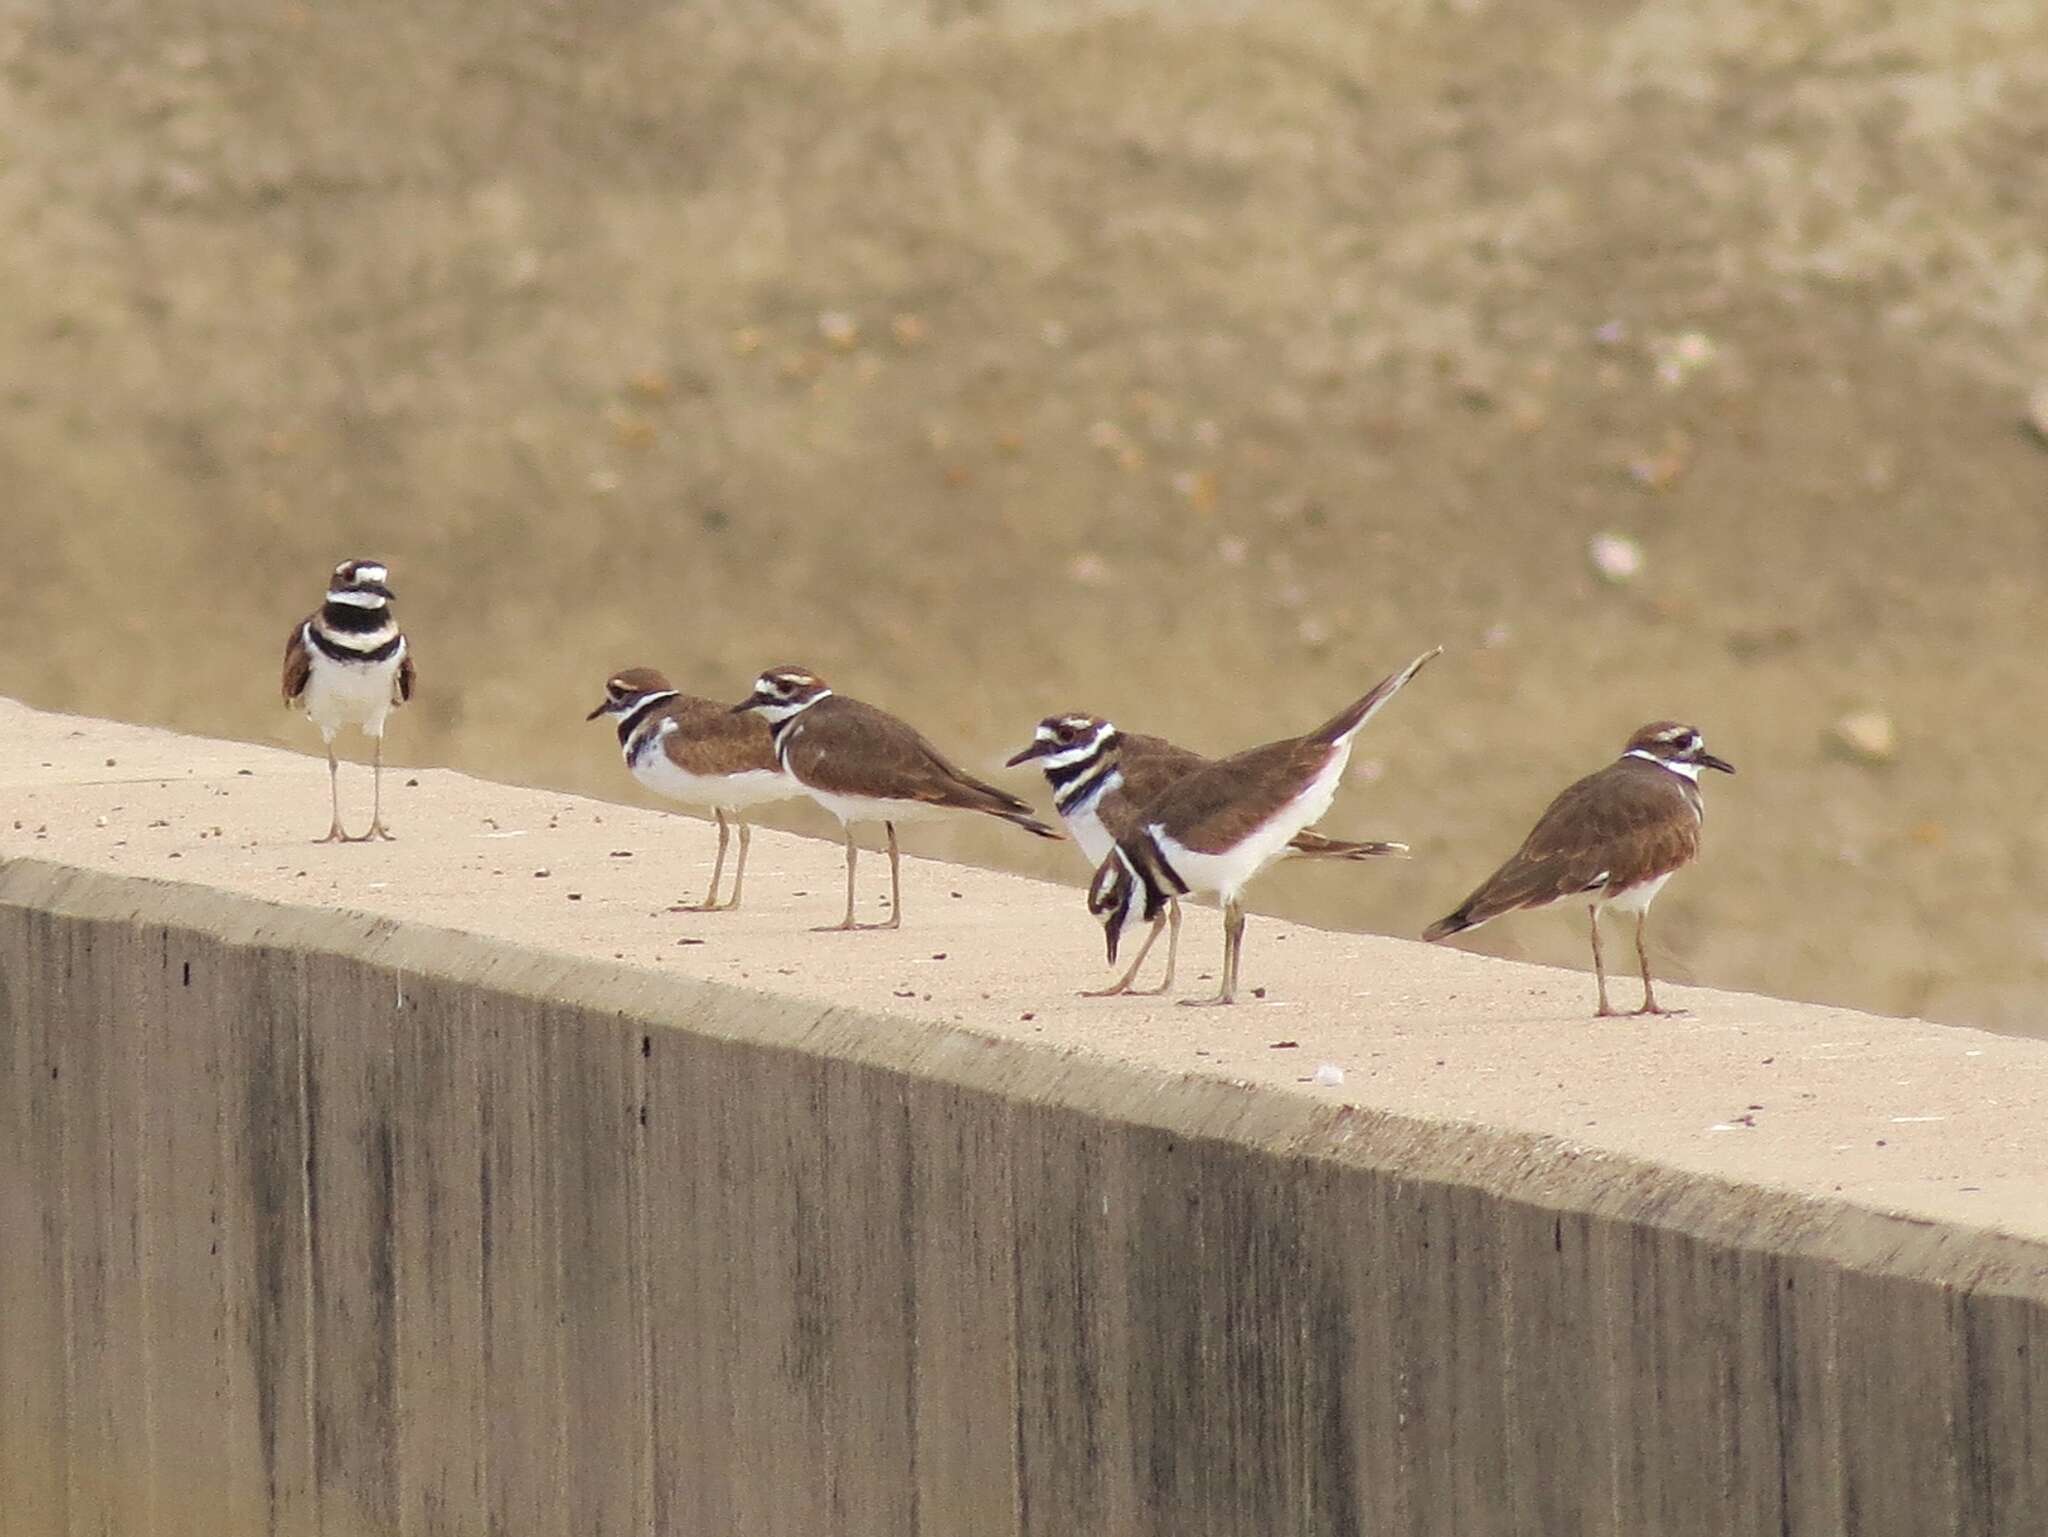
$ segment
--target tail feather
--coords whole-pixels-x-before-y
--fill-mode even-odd
[[[1354,735],[1421,670],[1424,665],[1443,653],[1440,646],[1416,657],[1401,670],[1384,679],[1365,695],[1318,728],[1310,739],[1335,745]]]
[[[997,815],[1028,832],[1053,841],[1063,841],[1064,835],[1037,818],[1027,813],[1008,813],[998,812]]]
[[[1010,822],[1038,836],[1057,841],[1063,840],[1063,835],[1034,816],[1031,806],[1020,798],[995,786],[963,774],[956,777],[953,803],[961,808],[984,812]]]
[[[1435,942],[1477,926],[1469,917],[1463,908],[1430,925],[1421,935],[1424,941]]]
[[[1296,857],[1342,860],[1359,860],[1377,857],[1407,857],[1410,847],[1404,843],[1387,841],[1349,841],[1332,839],[1318,833],[1305,830],[1294,837],[1289,844],[1289,853]]]

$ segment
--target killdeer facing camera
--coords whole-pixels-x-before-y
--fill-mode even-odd
[[[762,674],[749,697],[732,707],[734,714],[756,712],[768,720],[778,763],[810,797],[840,820],[846,836],[847,907],[843,920],[828,930],[901,927],[900,864],[895,824],[956,809],[995,815],[1041,837],[1058,838],[1059,834],[1033,817],[1026,802],[957,770],[913,727],[880,709],[836,693],[811,672],[799,667],[778,667]],[[851,830],[856,822],[883,822],[891,871],[891,915],[883,924],[863,925],[854,922],[854,883],[858,849]]]
[[[1607,997],[1599,925],[1603,906],[1634,913],[1644,1001],[1637,1014],[1665,1014],[1655,1000],[1644,934],[1648,908],[1669,877],[1698,856],[1704,805],[1697,778],[1704,768],[1734,774],[1733,765],[1707,752],[1699,731],[1682,723],[1661,720],[1639,728],[1615,763],[1569,786],[1546,809],[1518,851],[1450,914],[1423,932],[1430,942],[1473,928],[1505,913],[1578,897],[1589,904],[1599,1017],[1614,1014]]]
[[[1327,812],[1346,767],[1358,732],[1441,648],[1420,655],[1326,723],[1306,735],[1253,748],[1186,774],[1138,812],[1139,829],[1118,839],[1097,872],[1089,893],[1089,909],[1104,925],[1109,961],[1114,964],[1122,935],[1139,903],[1155,937],[1176,896],[1214,892],[1223,906],[1225,947],[1220,988],[1216,997],[1183,1003],[1234,1003],[1245,919],[1238,899],[1247,881],[1287,850],[1295,836]]]
[[[733,910],[740,904],[751,829],[742,814],[746,807],[795,796],[800,790],[778,765],[769,728],[757,717],[737,715],[711,700],[680,693],[658,670],[633,667],[608,678],[604,697],[585,719],[615,718],[626,767],[643,786],[665,797],[713,811],[720,835],[709,890],[693,911]],[[733,824],[737,822],[739,847],[730,899],[721,904],[717,896]]]
[[[1093,871],[1100,868],[1118,839],[1140,831],[1142,811],[1186,775],[1209,766],[1213,760],[1159,737],[1124,732],[1104,717],[1083,713],[1048,716],[1038,724],[1031,743],[1007,761],[1011,768],[1035,761],[1046,775],[1059,816]],[[1140,990],[1131,986],[1159,933],[1155,924],[1127,970],[1109,987],[1085,991],[1083,996],[1158,995],[1170,990],[1176,969],[1180,916],[1178,897],[1167,900],[1169,946],[1165,975],[1154,988]],[[1283,852],[1290,857],[1353,859],[1406,854],[1406,844],[1386,842],[1346,842],[1305,830],[1296,834]]]
[[[357,559],[336,566],[323,605],[292,629],[283,659],[282,692],[287,706],[299,705],[322,734],[330,770],[332,825],[321,842],[351,842],[393,838],[381,822],[381,747],[387,714],[410,698],[415,684],[415,662],[390,610],[393,596],[384,562]],[[340,729],[353,724],[374,740],[373,820],[365,834],[353,838],[343,832],[339,815],[338,766],[333,744]]]

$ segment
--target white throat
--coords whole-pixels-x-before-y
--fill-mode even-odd
[[[790,719],[832,695],[830,688],[822,688],[799,701],[780,701],[756,706],[757,711],[771,723],[779,723]]]
[[[1662,758],[1642,749],[1632,749],[1625,756],[1638,758],[1655,765],[1697,785],[1702,766],[1697,763],[1675,761]]]
[[[360,608],[373,610],[385,607],[388,601],[385,597],[377,593],[348,589],[335,589],[328,592],[326,601]]]

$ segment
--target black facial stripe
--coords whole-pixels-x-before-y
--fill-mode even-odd
[[[621,718],[618,727],[618,734],[622,749],[627,746],[632,735],[639,726],[650,714],[675,697],[674,691],[657,691],[643,696],[630,712]]]
[[[1069,815],[1088,804],[1104,787],[1108,779],[1117,771],[1118,765],[1105,757],[1099,757],[1059,770],[1047,770],[1047,776],[1053,787],[1055,805],[1062,815]]]
[[[1046,762],[1043,771],[1056,792],[1064,786],[1092,773],[1104,763],[1106,755],[1098,750],[1086,757],[1069,763],[1057,764]]]

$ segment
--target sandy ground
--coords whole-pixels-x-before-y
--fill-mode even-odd
[[[198,883],[261,899],[478,933],[543,953],[604,960],[959,1030],[940,1051],[971,1050],[974,1037],[1011,1039],[1183,1076],[1397,1115],[1549,1137],[1564,1158],[1624,1158],[1883,1211],[2037,1238],[2048,1233],[2048,1193],[2038,1176],[2037,1129],[2048,1106],[2048,1050],[2031,1041],[1688,987],[1667,990],[1688,1015],[1656,1020],[1593,1020],[1589,979],[1576,973],[1255,917],[1248,928],[1243,1000],[1236,1008],[1188,1010],[1167,999],[1077,997],[1103,977],[1098,932],[1062,887],[915,858],[905,868],[905,924],[899,932],[810,933],[839,914],[841,858],[830,843],[769,833],[756,839],[745,909],[715,916],[674,910],[702,892],[715,842],[701,824],[644,810],[429,771],[397,777],[390,800],[396,843],[335,846],[308,841],[325,817],[325,766],[318,759],[32,711],[0,700],[0,790],[16,814],[0,822],[0,860],[22,857],[158,880]],[[1221,935],[1213,913],[1189,923],[1178,996],[1212,991]],[[862,916],[881,917],[885,873],[870,860]],[[823,1050],[843,1017],[825,1013],[817,1032]],[[715,1008],[696,1024],[719,1029]]]
[[[274,697],[278,650],[339,558],[390,560],[423,677],[391,740],[396,758],[622,797],[630,791],[603,729],[580,722],[609,669],[640,661],[735,699],[761,665],[801,659],[989,769],[1050,709],[1093,708],[1216,751],[1303,729],[1425,644],[1448,653],[1373,729],[1329,829],[1411,841],[1406,865],[1275,872],[1254,895],[1269,912],[1396,935],[1418,932],[1508,851],[1556,788],[1605,761],[1643,719],[1688,717],[1743,774],[1710,787],[1708,852],[1658,903],[1660,966],[1684,979],[2024,1031],[2048,1029],[2048,712],[2041,709],[2048,454],[2018,423],[2030,387],[2047,374],[2048,12],[2027,0],[1910,6],[1658,0],[1631,6],[1164,6],[658,5],[316,8],[193,0],[77,8],[23,0],[0,9],[0,691],[39,703],[305,746]],[[978,826],[914,832],[911,847],[1081,881],[1072,853]],[[1478,948],[1584,965],[1582,920],[1543,914],[1484,930]],[[1831,744],[1838,719],[1870,707],[1896,725],[1895,761],[1860,763]],[[1587,559],[1598,535],[1635,541],[1641,574],[1609,585]]]

